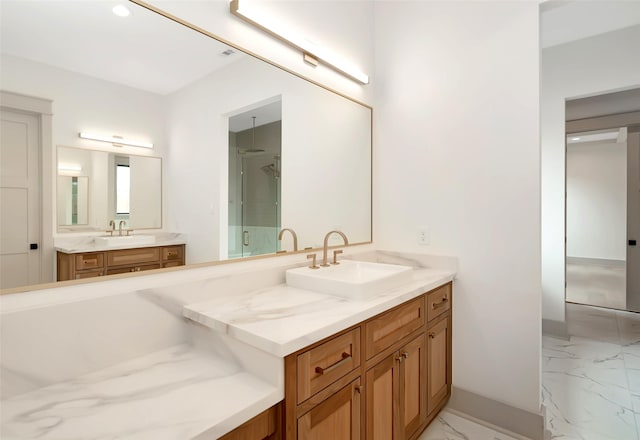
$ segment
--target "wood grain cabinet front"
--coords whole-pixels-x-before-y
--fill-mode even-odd
[[[452,283],[448,283],[381,314],[371,318],[285,358],[285,390],[284,431],[286,439],[321,439],[344,440],[351,439],[416,440],[447,401],[451,392],[451,317]]]
[[[282,417],[282,401],[274,406],[264,411],[237,428],[221,437],[219,440],[277,440],[281,439],[282,429],[281,423]]]
[[[140,248],[114,250],[98,252],[68,254],[60,251],[57,252],[57,280],[62,281],[95,277],[100,276],[144,271],[168,267],[185,265],[184,252],[185,245],[173,245],[171,246],[156,246]]]
[[[366,439],[409,439],[425,422],[427,415],[426,360],[426,344],[424,332],[410,342],[393,353],[368,370],[366,376]]]

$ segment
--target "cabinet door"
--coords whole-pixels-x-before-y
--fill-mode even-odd
[[[427,417],[426,350],[426,337],[423,332],[422,334],[410,342],[400,350],[401,365],[400,372],[400,419],[402,423],[404,438],[408,439],[414,434]]]
[[[429,415],[449,394],[451,383],[451,339],[450,318],[448,317],[439,321],[428,330],[427,347],[427,401]]]
[[[298,439],[303,440],[360,440],[360,377],[335,393],[306,413],[298,418],[297,423]]]
[[[399,382],[400,360],[399,353],[395,352],[367,371],[366,376],[366,440],[400,440],[398,425],[396,421],[400,420],[399,409]]]

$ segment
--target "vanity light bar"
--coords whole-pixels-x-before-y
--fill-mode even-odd
[[[153,148],[153,143],[146,142],[123,138],[115,136],[110,136],[94,134],[84,132],[80,132],[79,135],[80,138],[116,144],[147,148]]]
[[[82,167],[79,165],[73,165],[61,164],[58,166],[58,170],[60,171],[77,172],[82,171]]]
[[[282,40],[292,46],[302,51],[305,61],[320,60],[335,70],[363,84],[369,84],[369,76],[335,55],[317,46],[274,23],[270,22],[268,18],[263,16],[258,12],[250,9],[245,6],[240,7],[240,0],[232,0],[230,3],[230,10],[232,14],[262,30]],[[310,64],[318,64],[312,62]]]

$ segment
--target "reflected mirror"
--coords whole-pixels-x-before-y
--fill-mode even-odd
[[[59,232],[104,231],[111,220],[117,223],[123,219],[128,229],[157,229],[162,227],[162,159],[156,157],[131,155],[114,152],[57,146],[57,196],[56,201]]]
[[[293,249],[290,235],[278,242],[275,231],[289,227],[297,232],[299,249],[322,247],[323,236],[331,229],[342,229],[352,243],[371,242],[371,108],[314,84],[129,1],[129,17],[114,16],[112,1],[24,1],[2,0],[0,89],[52,101],[51,143],[41,147],[53,151],[55,161],[55,145],[79,151],[101,150],[115,165],[100,172],[109,174],[99,179],[85,168],[60,180],[58,190],[50,190],[57,182],[41,182],[44,197],[52,198],[51,215],[25,214],[40,219],[60,219],[53,243],[69,238],[87,237],[91,228],[103,232],[111,220],[130,215],[131,228],[156,228],[155,232],[184,234],[186,265]],[[252,116],[256,115],[256,134],[268,124],[255,112],[278,101],[280,108],[280,153],[265,151],[265,163],[245,164],[256,168],[256,174],[267,181],[257,181],[255,190],[275,195],[279,207],[265,214],[276,218],[268,224],[270,247],[251,249],[258,240],[251,228],[262,226],[230,222],[240,201],[233,187],[232,169],[238,166],[238,152],[249,144],[231,150],[230,133],[235,133],[239,141],[251,134]],[[116,185],[108,176],[120,159],[129,157],[130,176],[130,212],[117,208]],[[136,180],[133,162],[142,157],[161,158],[161,184],[156,177]],[[153,149],[113,145],[77,136],[83,131],[153,143]],[[136,195],[139,183],[158,189],[151,205],[140,208],[141,220],[136,217]],[[249,231],[249,246],[231,244],[238,231]],[[54,261],[55,248],[37,250],[44,261]],[[19,243],[40,242],[43,237],[24,236]],[[54,225],[43,224],[41,231],[56,231]],[[37,165],[52,170],[57,164],[43,163]],[[17,281],[7,288],[31,283]],[[245,125],[234,127],[236,119]],[[137,200],[150,201],[145,195]]]

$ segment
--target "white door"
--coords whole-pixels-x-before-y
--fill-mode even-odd
[[[2,110],[0,132],[0,288],[8,288],[40,283],[40,214],[39,210],[40,198],[39,190],[40,184],[39,161],[39,124],[36,116],[6,110]]]
[[[635,127],[629,127],[627,142],[627,227],[627,258],[626,262],[627,310],[640,311],[640,192],[640,127]]]

